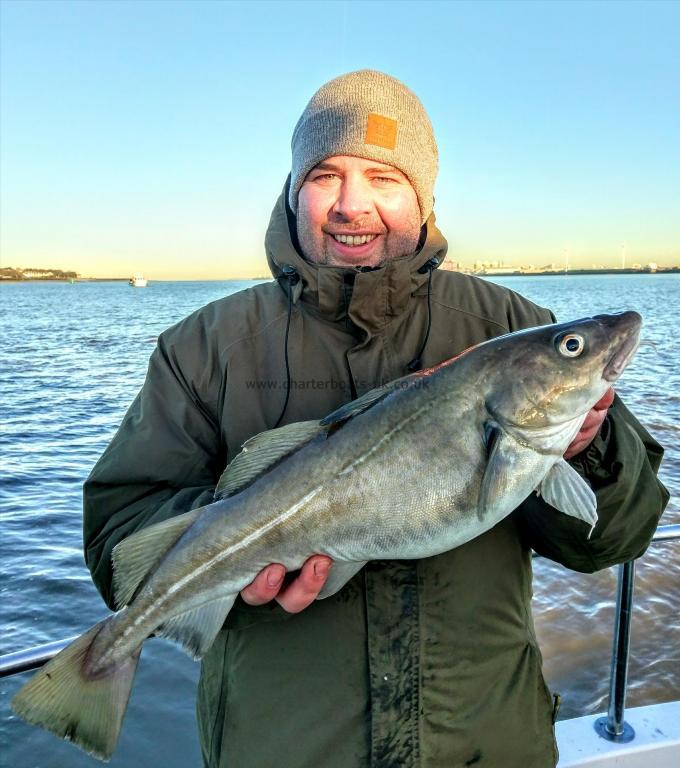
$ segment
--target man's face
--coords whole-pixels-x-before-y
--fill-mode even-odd
[[[336,266],[378,266],[391,259],[413,253],[417,246],[421,227],[419,206],[416,193],[405,175],[394,167],[375,161],[349,156],[335,156],[322,161],[309,172],[299,192],[297,218],[298,239],[304,256],[311,262]]]

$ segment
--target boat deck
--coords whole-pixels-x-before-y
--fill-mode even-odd
[[[626,709],[625,720],[635,731],[635,739],[628,743],[618,743],[606,740],[599,736],[594,727],[594,723],[601,715],[586,716],[556,723],[556,732],[560,756],[558,768],[638,768],[678,768],[680,764],[680,701]]]

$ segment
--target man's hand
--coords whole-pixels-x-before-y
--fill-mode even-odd
[[[564,459],[570,459],[584,450],[590,444],[597,434],[606,416],[607,412],[613,401],[615,395],[613,388],[609,388],[605,394],[593,407],[586,416],[580,430],[564,454]]]
[[[245,602],[251,605],[261,605],[269,602],[274,598],[288,613],[297,613],[305,609],[314,601],[325,584],[333,561],[328,556],[316,555],[311,557],[304,563],[298,576],[289,583],[284,585],[285,567],[280,564],[271,564],[260,571],[254,580],[241,591],[241,596]]]

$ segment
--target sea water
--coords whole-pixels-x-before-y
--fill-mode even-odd
[[[160,332],[204,304],[253,285],[253,281],[153,282],[145,289],[134,289],[121,282],[17,283],[0,285],[1,354],[0,365],[0,601],[3,654],[80,634],[107,613],[84,565],[82,551],[82,483],[111,438],[144,379],[147,363]],[[628,406],[667,450],[660,476],[674,496],[661,523],[680,522],[680,425],[680,349],[676,311],[680,286],[680,275],[628,275],[507,277],[494,280],[553,310],[560,320],[631,309],[643,314],[643,344],[617,387]],[[593,575],[576,574],[546,560],[535,561],[534,615],[543,652],[548,685],[563,696],[561,718],[603,710],[606,703],[616,584],[616,568]],[[170,642],[154,639],[146,643],[119,745],[110,765],[114,768],[188,768],[201,765],[194,711],[199,666]],[[680,541],[653,545],[638,564],[632,633],[628,705],[639,705],[680,698]],[[40,729],[26,725],[10,712],[9,700],[31,673],[0,680],[0,765],[16,768],[83,768],[101,763]]]

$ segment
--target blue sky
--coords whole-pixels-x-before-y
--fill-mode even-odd
[[[123,276],[139,271],[153,279],[225,278],[266,274],[262,242],[270,212],[290,167],[290,135],[300,113],[317,86],[340,73],[366,67],[384,70],[403,81],[419,95],[432,119],[440,148],[440,174],[436,189],[437,221],[450,242],[450,256],[458,262],[562,263],[568,252],[570,264],[619,266],[624,245],[627,263],[680,264],[680,2],[523,3],[331,2],[41,2],[2,0],[0,11],[0,259],[3,266],[54,266],[94,276]]]

